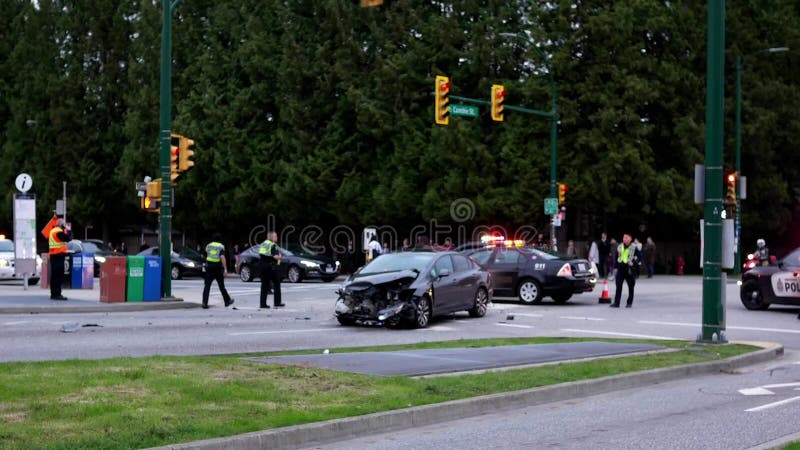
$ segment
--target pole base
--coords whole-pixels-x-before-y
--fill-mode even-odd
[[[160,301],[165,302],[181,302],[185,301],[181,298],[179,298],[172,296],[168,296],[170,297],[162,297]]]

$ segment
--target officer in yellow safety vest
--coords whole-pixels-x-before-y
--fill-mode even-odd
[[[50,296],[51,300],[68,300],[62,293],[62,285],[65,272],[65,259],[68,253],[67,244],[71,239],[71,226],[67,224],[65,225],[63,217],[59,215],[57,218],[57,223],[49,232],[48,240],[49,252],[49,272]]]
[[[617,268],[616,282],[615,301],[609,306],[618,308],[620,304],[623,282],[627,282],[628,290],[628,296],[626,306],[628,308],[632,307],[634,296],[635,276],[634,259],[636,250],[636,246],[632,242],[632,236],[626,232],[623,236],[623,242],[618,247],[617,251],[616,270]]]
[[[268,233],[268,239],[263,242],[259,248],[260,262],[260,277],[261,281],[260,300],[260,308],[266,309],[270,308],[266,301],[270,283],[271,281],[274,297],[274,307],[283,307],[284,305],[281,300],[281,272],[279,267],[282,257],[279,247],[276,243],[277,239],[277,233],[273,231]]]
[[[234,303],[234,299],[230,297],[224,285],[224,277],[227,272],[226,259],[224,253],[225,249],[224,245],[220,243],[221,237],[218,232],[212,235],[212,242],[207,245],[205,249],[206,253],[205,280],[202,301],[202,308],[208,309],[208,298],[212,282],[216,280],[224,300],[225,308]]]

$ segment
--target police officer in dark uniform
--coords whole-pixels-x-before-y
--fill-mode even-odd
[[[282,257],[277,242],[277,232],[271,231],[268,235],[268,239],[263,242],[259,248],[260,262],[260,275],[261,281],[260,304],[260,308],[268,309],[267,298],[270,282],[271,281],[274,298],[274,307],[283,307],[284,305],[281,300],[281,285],[280,264]]]
[[[235,302],[229,295],[224,284],[224,278],[227,271],[224,245],[220,243],[222,237],[217,233],[212,234],[212,242],[205,247],[206,255],[205,281],[202,302],[202,308],[208,309],[208,298],[212,282],[216,280],[224,300],[225,307],[229,306]]]

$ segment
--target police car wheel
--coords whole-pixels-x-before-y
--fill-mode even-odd
[[[298,267],[293,265],[289,269],[287,275],[288,280],[292,283],[298,283],[302,281],[302,275],[301,271]]]
[[[239,272],[240,278],[243,282],[248,282],[252,281],[252,275],[251,271],[250,266],[246,265],[242,265],[240,268]]]
[[[172,280],[176,280],[180,279],[182,274],[181,273],[180,267],[173,265],[171,269],[171,278]]]
[[[760,288],[756,280],[747,280],[743,285],[740,292],[740,299],[747,310],[765,310],[769,307],[769,303],[766,303]]]
[[[541,288],[538,282],[532,279],[525,279],[520,284],[518,288],[518,294],[520,301],[526,304],[535,304],[541,302],[542,296]]]

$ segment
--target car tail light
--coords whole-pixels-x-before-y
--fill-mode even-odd
[[[561,277],[565,277],[572,276],[572,269],[569,263],[567,263],[562,266],[560,270],[558,271],[557,276]]]

